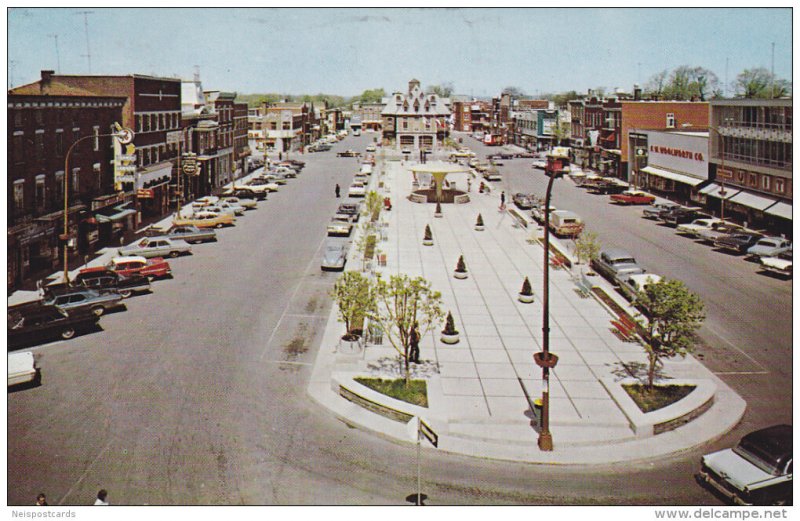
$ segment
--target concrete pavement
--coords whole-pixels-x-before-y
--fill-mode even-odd
[[[745,411],[745,402],[693,357],[665,361],[659,379],[698,385],[687,398],[663,411],[642,415],[618,384],[644,377],[647,359],[643,346],[621,340],[613,332],[609,321],[617,316],[597,298],[583,296],[577,287],[578,269],[550,269],[550,350],[561,358],[550,376],[550,426],[556,450],[540,452],[532,401],[541,395],[541,370],[533,363],[533,353],[541,351],[543,247],[535,240],[541,229],[528,219],[528,228],[517,226],[511,213],[499,211],[500,188],[488,194],[476,193],[480,180],[472,180],[469,204],[443,204],[443,218],[434,218],[434,204],[413,203],[407,198],[412,188],[411,162],[379,161],[371,181],[371,188],[392,199],[393,210],[381,214],[386,223],[377,249],[386,255],[386,266],[373,266],[375,272],[425,277],[442,296],[444,310],[452,312],[461,340],[453,346],[440,342],[439,328],[426,334],[420,344],[422,363],[415,366],[415,375],[428,381],[429,408],[420,408],[389,399],[354,382],[354,376],[396,377],[400,373],[397,353],[387,342],[377,345],[368,342],[363,350],[345,353],[338,343],[344,326],[336,320],[336,308],[331,312],[308,390],[311,397],[348,423],[398,441],[412,443],[405,423],[410,415],[422,415],[439,435],[439,450],[479,457],[540,463],[590,464],[655,458],[698,446],[724,434],[738,423]],[[635,312],[604,279],[592,277],[593,283],[634,316]],[[526,275],[536,296],[533,304],[521,304],[516,298]],[[453,272],[459,255],[463,255],[470,275],[464,280],[454,279]],[[421,245],[426,223],[433,230],[434,246]],[[449,176],[460,189],[467,189],[466,173]],[[472,229],[479,212],[484,217],[485,231]],[[348,269],[361,268],[351,252]],[[658,435],[653,431],[681,425]],[[505,196],[511,209],[511,193]]]

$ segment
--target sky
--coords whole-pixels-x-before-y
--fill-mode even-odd
[[[730,86],[741,71],[752,67],[772,68],[774,42],[774,72],[778,78],[792,79],[792,10],[786,7],[754,8],[470,8],[319,8],[119,8],[97,7],[46,8],[17,7],[7,10],[7,44],[8,84],[15,86],[39,80],[41,70],[52,69],[63,74],[141,74],[191,79],[198,70],[204,89],[256,93],[360,95],[365,89],[384,88],[387,93],[406,90],[409,79],[417,78],[424,87],[450,82],[456,94],[495,97],[504,87],[515,86],[530,95],[596,88],[632,90],[634,82],[644,86],[654,73],[684,65],[707,67]]]

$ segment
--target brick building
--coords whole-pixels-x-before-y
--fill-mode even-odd
[[[234,180],[247,174],[247,160],[252,152],[249,145],[248,132],[248,103],[234,103],[234,128],[233,132],[234,148],[234,160],[236,164],[234,174]]]
[[[115,131],[114,124],[122,121],[122,110],[127,98],[119,97],[93,96],[75,87],[70,96],[8,94],[7,177],[8,198],[7,249],[8,291],[13,290],[58,268],[62,261],[63,250],[58,239],[63,230],[64,206],[64,183],[67,182],[68,227],[70,238],[74,240],[70,255],[87,254],[114,241],[113,228],[132,226],[133,210],[116,208],[123,202],[118,199],[109,204],[104,196],[114,193],[114,181],[112,137],[106,135]],[[69,152],[69,165],[66,165],[67,154],[74,143],[87,136]]]
[[[409,83],[407,93],[396,92],[389,98],[382,112],[382,123],[383,141],[387,144],[394,141],[397,148],[406,147],[412,149],[430,148],[435,150],[449,134],[449,121],[452,112],[448,106],[449,100],[440,97],[436,94],[425,94],[420,87],[420,82],[413,78]]]

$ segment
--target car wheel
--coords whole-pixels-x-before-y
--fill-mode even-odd
[[[223,227],[223,224],[222,223],[218,223],[215,227],[219,229]]]
[[[71,339],[75,334],[75,330],[72,328],[66,328],[61,331],[61,338],[64,339]]]
[[[94,315],[98,317],[102,316],[104,314],[105,310],[102,306],[98,306],[91,309],[91,310]]]
[[[179,256],[180,252],[176,251],[171,251],[169,254],[170,257],[172,258],[176,258]]]
[[[128,290],[130,289],[126,290],[120,290],[119,293],[124,299],[129,298],[132,294],[133,293],[132,290]]]

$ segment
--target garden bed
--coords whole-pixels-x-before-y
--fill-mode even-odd
[[[372,378],[358,377],[353,380],[375,391],[395,399],[408,403],[422,407],[428,407],[427,388],[427,384],[425,380],[411,380],[407,387],[404,379],[392,379]]]
[[[622,386],[643,413],[647,413],[664,408],[682,399],[690,394],[697,387],[694,385],[654,385],[651,389],[643,384],[626,384]]]

